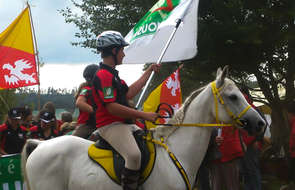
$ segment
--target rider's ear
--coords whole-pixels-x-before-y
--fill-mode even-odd
[[[216,82],[216,86],[217,88],[221,87],[224,83],[224,80],[225,78],[228,74],[228,65],[226,65],[223,69],[222,71],[221,68],[218,68],[217,73]]]

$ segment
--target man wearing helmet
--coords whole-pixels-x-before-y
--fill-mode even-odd
[[[87,138],[96,130],[95,117],[96,104],[95,104],[92,93],[92,80],[95,74],[99,67],[99,66],[95,64],[91,64],[86,67],[83,72],[83,77],[85,78],[86,82],[80,84],[79,88],[75,96],[76,101],[76,105],[79,109],[79,115],[77,121],[77,126],[73,133],[74,136],[78,136],[86,139]]]
[[[124,190],[128,190],[137,189],[139,176],[140,176],[139,172],[141,161],[141,153],[132,134],[136,127],[134,124],[128,124],[131,119],[136,119],[138,118],[150,121],[155,121],[158,116],[158,113],[139,111],[129,107],[127,100],[132,98],[142,89],[153,70],[158,72],[160,65],[156,64],[152,64],[138,80],[128,87],[124,81],[119,78],[117,69],[115,70],[116,66],[122,64],[122,61],[125,55],[123,50],[125,46],[129,45],[124,39],[120,33],[115,31],[106,31],[97,36],[97,48],[101,55],[103,61],[100,65],[100,67],[93,79],[94,98],[97,105],[96,118],[96,123],[97,131],[108,143],[112,145],[114,149],[121,154],[125,161],[125,167],[122,173],[122,186]]]

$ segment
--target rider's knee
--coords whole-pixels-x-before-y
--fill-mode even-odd
[[[130,162],[137,163],[139,164],[141,161],[141,154],[140,150],[133,150],[135,151],[131,151],[128,155],[128,158],[127,158]]]

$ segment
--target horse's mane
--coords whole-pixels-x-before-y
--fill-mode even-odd
[[[202,87],[194,91],[188,96],[183,104],[177,111],[174,115],[168,122],[168,124],[180,124],[182,123],[186,112],[188,107],[193,100],[207,87],[205,86]],[[180,127],[167,126],[161,125],[153,129],[155,132],[155,136],[165,136],[166,138],[177,129]]]
[[[183,119],[188,107],[193,100],[205,89],[205,85],[204,87],[202,87],[194,91],[188,96],[183,104],[179,109],[169,121],[168,123],[182,123]]]

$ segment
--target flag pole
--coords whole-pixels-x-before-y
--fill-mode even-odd
[[[41,97],[40,92],[41,91],[40,88],[40,65],[39,54],[38,49],[37,42],[35,34],[34,26],[32,17],[30,5],[29,4],[27,0],[27,5],[29,9],[31,24],[32,33],[33,37],[35,53],[35,57],[37,58],[37,67],[38,83],[38,110],[42,109],[41,108],[41,100],[40,102]]]
[[[161,64],[162,59],[168,48],[177,30],[179,26],[182,21],[182,19],[178,19],[177,18],[175,27],[170,36],[165,46],[162,51],[160,56],[158,60],[157,59],[157,64]],[[153,70],[147,82],[146,83],[142,92],[140,95],[140,96],[136,105],[136,109],[138,109],[142,102],[142,100],[146,92],[147,88],[149,85],[153,77],[155,72]]]

